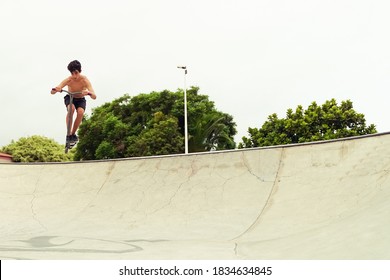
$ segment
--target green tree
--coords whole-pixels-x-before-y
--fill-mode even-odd
[[[94,109],[91,117],[87,117],[81,125],[79,131],[80,140],[77,146],[75,158],[87,160],[95,159],[112,158],[180,153],[184,152],[184,92],[180,88],[177,92],[172,92],[167,90],[134,96],[125,95]],[[231,115],[217,111],[213,102],[209,100],[208,96],[199,94],[199,88],[191,87],[187,92],[189,143],[189,152],[195,152],[200,151],[231,149],[235,147],[233,138],[236,133],[236,126]]]
[[[165,115],[161,112],[156,112],[152,120],[148,124],[149,129],[144,129],[139,136],[130,136],[128,139],[128,156],[142,156],[163,155],[181,153],[184,148],[184,137],[180,133],[177,118]]]
[[[66,154],[64,152],[64,146],[59,144],[52,139],[47,138],[43,136],[36,136],[24,137],[21,138],[17,141],[13,141],[8,145],[2,148],[1,151],[12,155],[13,161],[18,162],[56,162],[71,161],[73,157],[73,152]]]
[[[239,144],[239,148],[244,148],[276,145],[307,142],[334,139],[376,133],[375,125],[372,124],[367,127],[364,115],[355,111],[351,100],[343,101],[339,106],[335,99],[327,100],[321,107],[314,101],[305,111],[300,104],[294,112],[291,108],[287,110],[286,118],[279,119],[277,115],[273,114],[269,116],[267,121],[263,124],[261,128],[248,128],[249,138],[245,137],[242,138],[243,142]]]
[[[198,119],[192,126],[191,129],[192,133],[189,139],[189,150],[193,152],[199,152],[212,150],[216,150],[220,147],[224,147],[226,149],[234,149],[236,145],[231,136],[236,133],[234,126],[228,125],[234,122],[230,115],[223,114],[219,112],[212,112],[210,113],[206,113],[203,117]]]

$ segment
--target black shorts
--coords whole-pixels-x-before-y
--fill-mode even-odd
[[[76,109],[76,110],[81,107],[82,108],[83,108],[85,112],[86,106],[86,100],[83,96],[83,98],[73,98],[73,103]],[[64,98],[64,102],[67,108],[68,104],[69,106],[70,100],[70,96],[68,95],[67,94]]]

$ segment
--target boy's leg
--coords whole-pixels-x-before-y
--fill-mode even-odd
[[[82,107],[78,107],[80,108],[77,108],[77,116],[74,122],[71,135],[75,135],[77,130],[81,123],[83,118],[84,113],[84,109]]]
[[[81,98],[83,99],[74,99],[74,103],[76,110],[77,113],[75,121],[74,121],[70,136],[71,146],[75,146],[78,141],[78,138],[76,134],[77,131],[82,121],[86,106],[86,102],[85,98]]]

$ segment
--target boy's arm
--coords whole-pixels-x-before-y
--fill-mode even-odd
[[[87,79],[89,78],[85,78],[86,84],[86,90],[83,91],[84,96],[85,95],[88,95],[93,99],[95,100],[97,96],[96,95],[92,86],[89,80]]]
[[[68,84],[69,78],[68,78],[64,80],[57,86],[58,87],[52,88],[51,93],[51,94],[55,94],[57,92],[61,92],[62,88],[63,88]]]

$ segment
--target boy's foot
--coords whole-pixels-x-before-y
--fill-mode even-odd
[[[77,135],[73,134],[74,135],[70,135],[69,138],[69,143],[71,148],[75,146],[77,143],[79,139],[78,139]]]

